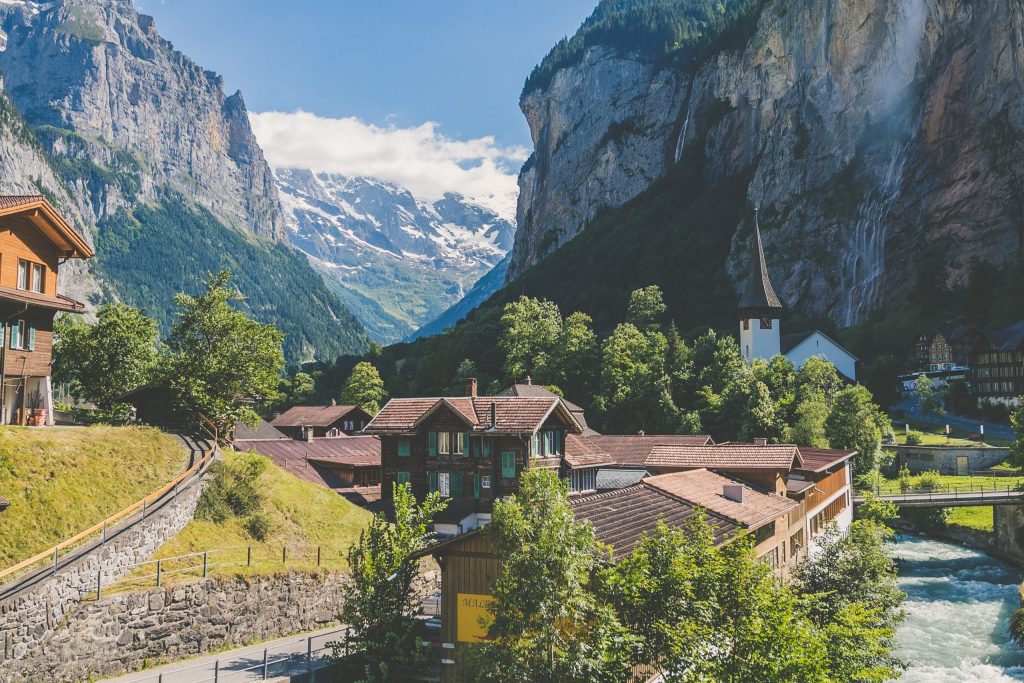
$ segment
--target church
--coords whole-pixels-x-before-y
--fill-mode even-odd
[[[855,383],[858,359],[836,342],[819,330],[795,334],[781,335],[780,317],[783,306],[774,290],[769,278],[756,211],[755,212],[755,233],[748,278],[738,309],[740,321],[740,345],[743,358],[748,362],[757,359],[768,360],[781,353],[799,369],[811,357],[822,357],[831,362],[845,379]]]

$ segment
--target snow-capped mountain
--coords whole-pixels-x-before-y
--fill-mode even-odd
[[[401,340],[460,300],[476,282],[506,256],[514,241],[515,224],[453,192],[432,203],[417,199],[404,187],[375,179],[281,168],[275,172],[292,244],[307,254],[314,265],[323,272],[332,288],[360,319],[372,337],[383,343]]]

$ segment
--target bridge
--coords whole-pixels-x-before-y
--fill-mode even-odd
[[[876,499],[896,504],[900,508],[966,507],[973,506],[1024,505],[1024,490],[1017,485],[991,486],[968,485],[939,487],[930,490],[894,491],[883,491],[875,494]],[[856,495],[853,500],[855,505],[865,502],[864,495]]]

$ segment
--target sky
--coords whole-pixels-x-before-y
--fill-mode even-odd
[[[155,17],[159,33],[199,64],[223,75],[227,92],[242,90],[256,134],[272,166],[296,166],[351,175],[370,175],[405,185],[421,198],[432,199],[451,189],[507,212],[510,192],[514,202],[515,174],[532,147],[528,128],[517,102],[525,78],[558,39],[572,34],[593,8],[597,0],[135,0],[136,8]]]

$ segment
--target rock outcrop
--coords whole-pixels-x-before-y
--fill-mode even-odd
[[[961,280],[972,257],[1003,265],[1021,254],[1024,229],[1024,6],[1014,0],[975,3],[964,0],[768,0],[761,9],[756,25],[738,49],[718,51],[696,63],[656,62],[592,44],[575,63],[559,70],[542,89],[524,92],[521,104],[532,132],[536,152],[521,172],[517,235],[508,282],[581,232],[602,208],[619,206],[641,193],[691,149],[699,150],[704,177],[713,181],[751,173],[744,200],[762,208],[761,224],[777,290],[785,301],[808,315],[829,316],[840,326],[858,323],[874,310],[904,300],[918,255],[929,248],[942,252],[951,285]],[[749,226],[736,225],[731,255],[723,265],[739,284],[749,243]]]

